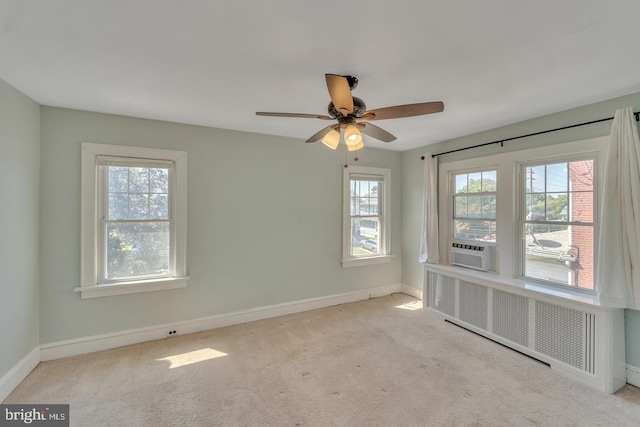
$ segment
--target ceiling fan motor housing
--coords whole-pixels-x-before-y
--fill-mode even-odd
[[[357,97],[353,97],[353,113],[349,115],[357,118],[361,116],[366,110],[366,105],[362,99]],[[332,117],[338,119],[341,117],[345,117],[346,116],[336,109],[333,103],[334,102],[330,102],[328,106],[328,114]]]

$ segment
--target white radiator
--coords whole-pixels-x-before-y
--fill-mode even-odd
[[[450,321],[549,364],[552,368],[608,393],[613,393],[626,383],[624,356],[624,322],[622,310],[588,305],[549,296],[521,288],[510,291],[509,286],[496,282],[494,286],[490,281],[473,279],[469,274],[454,273],[454,268],[440,268],[428,265],[427,270],[446,270],[444,271],[427,271],[425,302],[430,310]]]

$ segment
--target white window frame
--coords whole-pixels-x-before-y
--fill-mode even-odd
[[[520,181],[519,176],[520,165],[524,163],[529,164],[537,162],[552,162],[556,159],[576,159],[591,155],[595,156],[594,168],[601,173],[596,178],[594,193],[594,225],[594,256],[597,257],[598,245],[598,219],[602,201],[599,197],[602,193],[604,164],[609,144],[609,136],[599,137],[503,153],[470,159],[447,162],[441,160],[439,167],[439,217],[448,219],[453,217],[450,195],[450,177],[452,173],[496,169],[498,182],[496,220],[497,243],[485,243],[495,248],[495,269],[490,274],[500,280],[522,284],[537,289],[545,289],[551,292],[558,292],[559,286],[552,283],[541,282],[522,277],[520,267],[522,251],[519,239],[521,235],[518,215],[520,207],[519,186]],[[441,264],[450,265],[450,249],[452,241],[452,221],[444,220],[439,225],[440,242]],[[569,286],[559,285],[563,293],[578,295],[593,294],[596,292]],[[473,270],[463,269],[471,275],[483,275]],[[452,266],[455,270],[465,268]]]
[[[82,143],[81,184],[81,285],[73,290],[81,294],[81,299],[181,288],[186,287],[188,279],[186,267],[186,235],[187,157],[186,152],[170,150],[88,143]],[[139,160],[141,165],[149,164],[150,161],[167,162],[173,165],[170,184],[171,198],[171,252],[170,256],[171,274],[160,278],[143,278],[125,281],[101,282],[101,266],[105,251],[100,250],[101,235],[102,205],[100,197],[104,187],[99,170],[100,156],[118,157],[133,162]]]
[[[593,285],[592,289],[582,288],[553,281],[526,276],[525,271],[526,254],[522,244],[518,245],[517,250],[518,258],[516,268],[516,277],[523,280],[541,283],[546,286],[554,287],[592,294],[596,294],[596,263],[598,252],[600,197],[603,171],[599,152],[590,150],[582,153],[567,154],[541,159],[534,159],[517,163],[517,181],[518,187],[516,191],[517,201],[518,234],[521,240],[526,239],[522,232],[525,222],[526,210],[525,191],[526,176],[524,172],[527,167],[585,160],[592,160],[595,179],[593,185],[593,206],[592,219],[591,223],[576,221],[540,221],[539,223],[555,225],[569,225],[589,227],[593,228]]]
[[[384,263],[389,263],[392,257],[390,252],[391,204],[391,169],[357,166],[347,166],[343,172],[343,250],[342,267],[352,267]],[[382,208],[380,226],[380,254],[372,255],[353,256],[350,251],[351,241],[350,183],[352,175],[370,175],[382,178],[382,188],[378,189],[381,196],[381,204]]]

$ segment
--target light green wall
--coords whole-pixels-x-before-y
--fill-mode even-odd
[[[2,342],[0,346],[0,378],[39,344],[38,325],[38,282],[39,200],[40,110],[39,105],[0,79],[0,234],[2,242],[0,246],[0,334]]]
[[[42,107],[41,266],[41,342],[45,343],[197,318],[252,308],[400,283],[401,275],[401,153],[384,150],[366,149],[359,154],[359,165],[390,168],[392,187],[392,252],[397,256],[388,264],[343,269],[340,264],[342,243],[342,176],[346,152],[329,150],[321,144],[306,144],[300,140],[48,107]],[[182,289],[81,300],[72,289],[80,284],[80,146],[82,142],[88,142],[183,150],[188,152],[188,271],[191,278],[186,289]]]
[[[402,165],[403,175],[403,229],[402,240],[403,254],[402,277],[403,283],[421,289],[423,271],[422,266],[418,261],[422,193],[423,163],[420,157],[428,151],[438,153],[507,138],[600,119],[613,116],[617,108],[633,107],[635,112],[640,110],[640,93],[639,93],[569,110],[495,129],[446,141],[404,152]],[[439,157],[441,163],[495,154],[502,152],[591,138],[609,134],[612,121],[600,123],[508,142],[502,148],[498,144],[446,155]],[[627,363],[640,367],[640,312],[627,310],[626,323],[627,347]]]

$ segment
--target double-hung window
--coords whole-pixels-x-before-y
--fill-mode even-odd
[[[377,168],[349,166],[344,173],[344,203],[343,234],[344,238],[343,247],[343,266],[355,266],[389,261],[390,205],[390,170]]]
[[[82,287],[75,289],[82,292],[82,298],[183,287],[186,283],[186,181],[186,152],[93,144],[83,144],[82,257]]]
[[[521,266],[522,276],[550,283],[592,290],[594,286],[595,238],[594,207],[595,194],[596,162],[594,157],[583,158],[563,159],[521,165],[520,180],[521,192],[520,224],[522,261]]]

